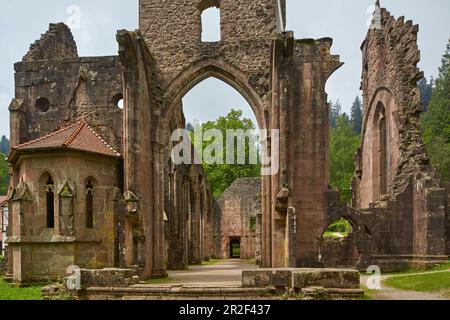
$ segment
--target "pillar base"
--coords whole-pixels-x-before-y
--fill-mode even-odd
[[[200,265],[202,264],[202,260],[200,259],[194,259],[190,261],[190,265]]]
[[[168,277],[168,274],[166,269],[152,269],[152,279],[163,279]]]

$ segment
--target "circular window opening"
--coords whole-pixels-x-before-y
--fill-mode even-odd
[[[116,95],[112,98],[112,100],[113,104],[118,108],[122,110],[124,107],[123,93],[122,95],[121,93]]]
[[[48,99],[44,97],[40,97],[42,98],[38,98],[35,103],[35,107],[38,111],[42,112],[46,112],[48,111],[50,107],[50,103]]]

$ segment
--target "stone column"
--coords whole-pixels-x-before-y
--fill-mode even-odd
[[[24,99],[12,99],[9,107],[10,115],[10,141],[11,147],[22,143],[22,135],[21,133],[24,128],[25,124],[25,115],[22,109],[24,103]]]
[[[127,213],[125,219],[125,228],[124,251],[124,255],[125,267],[132,267],[137,263],[136,258],[137,254],[134,239],[134,231],[137,226],[139,222],[139,218],[137,215],[138,199],[131,191],[124,193],[124,197],[127,208]]]
[[[276,247],[272,248],[273,255],[281,251],[283,256],[292,249],[284,247],[289,243],[287,229],[287,208],[291,206],[296,209],[296,265],[308,267],[316,265],[317,261],[320,234],[326,224],[327,208],[327,201],[326,194],[328,187],[329,173],[328,144],[329,140],[328,111],[327,96],[325,92],[326,79],[340,66],[339,57],[330,55],[332,39],[310,40],[294,40],[293,34],[288,32],[275,41],[274,45],[273,78],[273,116],[279,118],[278,126],[280,130],[280,176],[272,179],[272,196],[285,188],[290,195],[275,198],[286,202],[276,211],[277,227],[273,227]],[[287,256],[276,260],[277,265],[284,264],[292,258]]]
[[[200,211],[199,185],[198,177],[196,175],[192,177],[193,181],[192,183],[193,185],[192,190],[194,194],[192,195],[194,200],[193,203],[194,207],[192,208],[191,215],[191,259],[190,264],[201,264],[202,258],[201,260],[200,241],[200,235],[201,237],[200,228],[201,224],[200,223],[201,212]]]
[[[286,259],[286,267],[296,267],[296,251],[295,253],[296,245],[296,213],[295,208],[289,206],[287,213],[287,222],[286,227],[287,241],[286,250],[287,250],[285,255]]]
[[[33,271],[27,268],[31,263],[29,249],[26,244],[28,238],[29,240],[31,226],[27,225],[32,223],[33,212],[32,199],[31,193],[28,186],[25,182],[21,181],[17,187],[14,190],[11,197],[11,211],[10,232],[11,236],[9,237],[7,242],[12,256],[12,263],[13,281],[16,283],[21,283],[30,279]]]

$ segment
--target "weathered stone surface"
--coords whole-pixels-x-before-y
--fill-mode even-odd
[[[24,56],[23,61],[33,61],[68,58],[74,58],[78,56],[77,51],[77,47],[69,27],[62,23],[50,24],[49,31],[42,35],[42,37],[30,46],[29,52]]]
[[[393,271],[415,267],[429,267],[436,263],[446,262],[448,253],[448,226],[446,232],[446,222],[449,216],[448,193],[432,168],[422,140],[420,126],[421,102],[417,81],[424,76],[417,66],[420,59],[420,52],[417,45],[417,36],[419,27],[403,17],[396,19],[384,7],[380,11],[380,26],[370,29],[362,46],[363,60],[362,85],[364,104],[362,143],[355,157],[356,169],[352,184],[354,210],[338,202],[330,192],[328,224],[340,218],[346,218],[352,225],[353,231],[348,239],[339,243],[323,242],[321,252],[324,265],[353,265],[363,269],[371,265],[379,265],[382,271]]]
[[[293,282],[293,287],[296,289],[301,289],[311,287],[336,288],[337,289],[360,289],[360,277],[359,272],[355,270],[337,269],[312,269],[310,270],[301,270],[292,272]]]
[[[337,193],[329,190],[329,109],[325,87],[327,78],[342,65],[338,56],[331,54],[332,39],[295,39],[293,32],[282,32],[285,18],[285,1],[265,0],[140,0],[140,30],[118,32],[119,56],[79,58],[69,28],[61,24],[55,25],[34,44],[22,62],[16,63],[16,95],[10,106],[11,142],[13,146],[39,138],[84,118],[108,143],[123,154],[123,159],[111,163],[86,154],[74,156],[68,152],[35,155],[21,159],[12,166],[8,266],[17,280],[59,277],[71,263],[85,268],[124,267],[136,270],[143,278],[164,277],[168,268],[181,269],[229,250],[224,237],[230,239],[238,228],[230,224],[234,219],[219,223],[214,214],[211,187],[200,165],[174,165],[171,158],[171,132],[185,126],[181,100],[186,93],[201,81],[209,77],[221,79],[239,91],[249,103],[261,129],[279,130],[279,153],[274,155],[280,169],[261,178],[261,202],[248,198],[243,203],[255,202],[256,219],[255,244],[252,232],[244,234],[242,257],[255,257],[262,267],[319,267],[343,262],[325,256],[345,253],[344,263],[364,267],[376,262],[397,266],[436,263],[449,251],[448,194],[432,170],[420,136],[420,98],[416,83],[423,75],[418,69],[417,26],[392,17],[383,8],[380,30],[370,30],[363,45],[364,122],[361,147],[356,157],[357,167],[353,184],[355,210],[339,202]],[[342,217],[351,221],[354,235],[338,252],[324,249],[321,237],[327,225]],[[221,10],[221,41],[210,43],[201,42],[201,13],[212,6]],[[92,175],[99,184],[98,198],[94,197],[97,227],[92,230],[84,226],[86,211],[85,178]],[[55,232],[45,227],[44,189],[54,188],[61,201],[56,202]],[[272,282],[281,287],[289,281],[290,274],[279,271],[272,274],[258,274],[257,285]],[[249,223],[238,200],[229,205],[245,230]],[[46,170],[56,179],[53,187],[40,180]],[[266,149],[276,151],[276,137],[271,132]],[[218,235],[214,244],[214,227],[220,224],[225,237]],[[118,106],[121,99],[125,101],[123,110]]]
[[[341,289],[360,289],[360,279],[359,272],[355,270],[343,269],[293,269],[266,269],[243,271],[242,275],[243,287],[268,287],[270,286],[283,289],[292,288],[299,290],[306,288],[315,287]]]
[[[12,185],[17,184],[11,195],[12,208],[10,215],[11,227],[8,236],[8,247],[11,253],[8,260],[16,282],[23,282],[31,280],[52,280],[64,277],[69,266],[76,265],[82,268],[99,268],[118,265],[120,257],[117,249],[121,237],[117,234],[119,227],[119,218],[123,213],[123,203],[109,197],[110,192],[118,185],[120,162],[118,158],[72,151],[34,151],[32,155],[24,153],[18,158],[18,162],[11,163],[15,177],[21,177],[22,181],[12,180]],[[86,222],[86,196],[88,179],[93,182],[93,228],[88,228]],[[49,228],[46,199],[46,191],[50,187],[54,192],[54,206],[53,227]],[[57,194],[58,190],[62,190],[69,180],[73,191],[77,190],[76,194]],[[22,191],[26,187],[33,197],[26,197]],[[52,187],[47,185],[50,176],[54,184]]]
[[[230,258],[230,244],[232,240],[237,240],[240,244],[240,258],[245,259],[254,259],[256,256],[256,251],[260,252],[259,247],[257,250],[256,245],[261,241],[256,239],[257,235],[257,215],[262,215],[261,200],[261,178],[242,178],[236,180],[221,196],[217,201],[217,206],[214,219],[215,223],[214,229],[215,241],[214,257],[225,259]]]
[[[135,274],[135,270],[129,269],[118,269],[110,268],[108,269],[95,270],[89,269],[81,269],[81,283],[82,287],[126,287],[136,282],[133,278]]]

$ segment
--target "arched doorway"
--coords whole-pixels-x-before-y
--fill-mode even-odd
[[[331,220],[321,238],[320,256],[319,258],[321,263],[326,267],[344,268],[348,267],[352,267],[356,265],[359,258],[359,254],[357,249],[355,236],[358,231],[357,227],[352,224],[354,223],[344,218],[340,218]]]
[[[217,197],[215,185],[210,182],[210,164],[206,169],[200,165],[194,170],[202,177],[202,181],[197,181],[198,177],[192,174],[192,168],[190,175],[182,172],[186,167],[182,165],[169,167],[170,173],[166,170],[163,183],[166,190],[169,185],[169,201],[165,200],[165,210],[169,217],[168,226],[170,230],[169,253],[169,269],[178,264],[173,262],[181,258],[185,251],[179,248],[184,247],[188,252],[189,264],[197,264],[212,257],[217,257],[218,247],[225,247],[225,254],[223,258],[240,258],[242,242],[235,230],[224,232],[225,236],[217,236],[221,232],[215,226],[221,222],[214,221],[211,202],[206,190],[210,184],[212,193]],[[169,139],[174,131],[186,127],[191,133],[195,131],[198,125],[195,121],[219,123],[218,119],[225,118],[227,122],[234,110],[244,110],[241,119],[250,120],[253,125],[252,129],[258,132],[262,117],[258,96],[248,87],[240,81],[239,73],[235,76],[231,76],[229,72],[215,64],[199,69],[195,65],[191,71],[174,80],[178,85],[169,85],[164,116],[166,120],[160,122],[161,128],[158,132],[165,145],[172,145]],[[183,174],[189,184],[190,202],[185,206],[176,188],[177,181]],[[164,164],[170,162],[170,151],[168,147],[165,154]],[[244,246],[248,248],[255,248],[257,241],[253,237],[254,244],[250,245],[244,240]],[[202,196],[198,200],[195,194],[200,186]],[[173,203],[186,207],[182,211],[178,211]],[[235,236],[231,248],[229,242],[229,234]],[[251,224],[243,219],[242,225],[250,228]],[[229,217],[228,224],[234,226],[233,217]],[[197,150],[197,146],[193,146],[197,154],[203,150]],[[245,155],[246,161],[250,158],[248,153]],[[222,110],[218,112],[212,112],[217,108]],[[228,181],[228,175],[221,180]],[[261,175],[258,169],[256,176]],[[255,252],[252,258],[256,258],[256,249]],[[237,161],[232,166],[239,165]],[[257,248],[260,253],[262,248]],[[246,125],[244,130],[249,129]]]
[[[229,254],[229,258],[232,259],[240,259],[241,255],[241,239],[239,238],[230,238],[229,247],[230,251]]]

